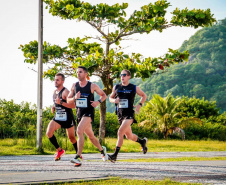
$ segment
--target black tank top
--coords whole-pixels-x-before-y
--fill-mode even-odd
[[[56,110],[55,117],[56,120],[58,115],[59,117],[59,121],[67,121],[69,117],[73,117],[73,112],[71,108],[68,108],[62,105],[58,104],[55,103],[55,98],[56,100],[57,96],[64,102],[66,102],[66,100],[62,98],[62,94],[65,89],[65,87],[63,87],[63,89],[58,93],[57,94],[56,89],[53,95],[53,101],[55,105]],[[66,117],[63,116],[67,115],[66,116]]]
[[[125,110],[133,110],[133,106],[136,93],[136,85],[130,84],[126,86],[124,86],[121,84],[117,84],[115,88],[116,92],[116,97],[114,98],[117,98],[118,97],[120,102],[117,105],[117,109],[120,110],[120,109]]]
[[[78,81],[75,85],[75,90],[74,92],[76,93],[80,91],[81,95],[79,99],[76,100],[76,108],[79,109],[94,109],[93,105],[92,107],[91,105],[91,101],[94,101],[94,95],[91,91],[91,85],[92,83],[88,81],[88,82],[85,87],[81,87]]]

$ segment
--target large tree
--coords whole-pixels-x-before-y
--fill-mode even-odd
[[[160,0],[141,7],[140,10],[136,10],[127,18],[125,10],[128,6],[128,3],[110,5],[101,3],[96,5],[77,0],[44,0],[50,13],[54,16],[58,16],[62,19],[66,19],[79,21],[83,21],[90,25],[93,29],[97,30],[99,34],[91,37],[78,38],[68,38],[68,46],[62,47],[44,42],[43,53],[44,62],[49,68],[43,73],[46,78],[53,79],[55,74],[60,71],[69,76],[76,76],[75,70],[78,65],[87,66],[90,76],[94,75],[99,77],[103,83],[104,87],[104,92],[109,95],[113,87],[113,83],[114,79],[118,78],[122,69],[127,69],[131,71],[133,77],[143,78],[148,78],[159,69],[163,70],[173,64],[187,60],[189,55],[188,51],[180,52],[176,50],[169,49],[169,52],[162,57],[156,58],[145,58],[140,54],[135,52],[130,54],[124,53],[119,45],[123,39],[127,39],[130,35],[147,33],[148,34],[153,31],[157,31],[161,32],[165,29],[175,26],[181,26],[197,28],[212,25],[215,21],[209,9],[205,10],[196,9],[190,10],[186,8],[182,10],[176,8],[172,13],[173,15],[169,24],[165,18],[166,10],[171,4],[165,0]],[[31,41],[29,44],[21,45],[20,48],[24,53],[26,63],[36,64],[38,55],[38,41]],[[106,101],[100,104],[100,122],[99,139],[101,143],[104,141],[105,131]],[[95,42],[91,43],[88,39],[97,39],[99,43]]]

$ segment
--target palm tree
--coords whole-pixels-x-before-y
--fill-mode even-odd
[[[182,98],[176,98],[175,100],[171,94],[168,94],[168,96],[164,98],[157,94],[155,94],[154,96],[153,94],[153,99],[148,102],[147,109],[145,109],[150,111],[150,108],[152,113],[153,113],[152,116],[156,121],[158,127],[160,131],[164,134],[164,138],[167,138],[168,129],[172,128],[170,127],[175,127],[175,117],[176,119],[179,115],[180,117],[180,113],[176,111],[176,109],[180,104],[181,101],[179,100]]]

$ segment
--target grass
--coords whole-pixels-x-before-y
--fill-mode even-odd
[[[213,141],[209,140],[205,141],[204,140],[198,141],[191,141],[169,140],[148,140],[148,144],[149,152],[178,152],[201,151],[226,151],[226,142],[220,141]],[[34,137],[29,139],[0,139],[0,156],[7,155],[30,155],[41,154],[36,151],[35,145],[36,140]],[[121,148],[120,152],[140,152],[141,150],[140,146],[138,143],[125,139],[122,147]],[[74,154],[74,150],[72,145],[67,138],[61,138],[57,137],[58,142],[61,147],[67,150],[67,154]],[[44,154],[55,154],[55,149],[46,137],[43,137],[43,144]],[[109,153],[114,151],[117,140],[116,138],[106,138],[105,142],[105,146],[107,147]],[[85,143],[83,153],[97,153],[98,149],[93,146],[89,140],[86,140]]]
[[[190,141],[172,140],[148,140],[148,144],[149,152],[180,152],[199,151],[226,151],[226,142],[220,141],[203,141],[205,140],[197,141]],[[122,147],[120,151],[121,152],[140,152],[139,144],[135,142],[125,139]],[[115,148],[116,140],[117,139],[108,138],[106,142],[109,147],[110,144],[110,148]]]
[[[126,185],[124,184],[129,185],[202,185],[199,183],[186,183],[173,181],[169,179],[161,180],[160,181],[144,180],[126,179],[116,178],[112,178],[107,180],[102,180],[84,181],[73,182],[63,183],[58,183],[56,184],[65,185]]]
[[[207,161],[220,160],[226,160],[226,157],[179,157],[177,158],[152,158],[136,159],[129,159],[119,160],[117,161],[126,162],[169,162],[186,161],[205,161],[209,160]]]

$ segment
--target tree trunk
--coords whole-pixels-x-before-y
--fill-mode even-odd
[[[99,141],[101,145],[105,142],[105,132],[106,126],[105,128],[106,114],[106,108],[107,110],[106,104],[106,100],[100,104],[100,118],[99,135]],[[105,71],[102,75],[101,79],[103,83],[104,87],[103,91],[104,91],[107,96],[111,93],[113,86],[113,79],[110,79],[109,75],[110,73],[108,67],[108,60],[106,60],[105,63]],[[110,50],[110,46],[108,38],[106,40],[106,48],[105,55],[106,59],[108,58],[109,50]]]
[[[106,104],[106,100],[100,104],[100,118],[99,135],[99,140],[100,144],[103,144],[105,141],[105,132],[106,126],[105,128],[106,114],[106,108],[107,110]],[[107,73],[102,75],[104,76],[101,79],[103,83],[104,87],[103,91],[105,92],[107,96],[111,93],[113,86],[113,80],[109,78],[108,79],[108,75]]]

